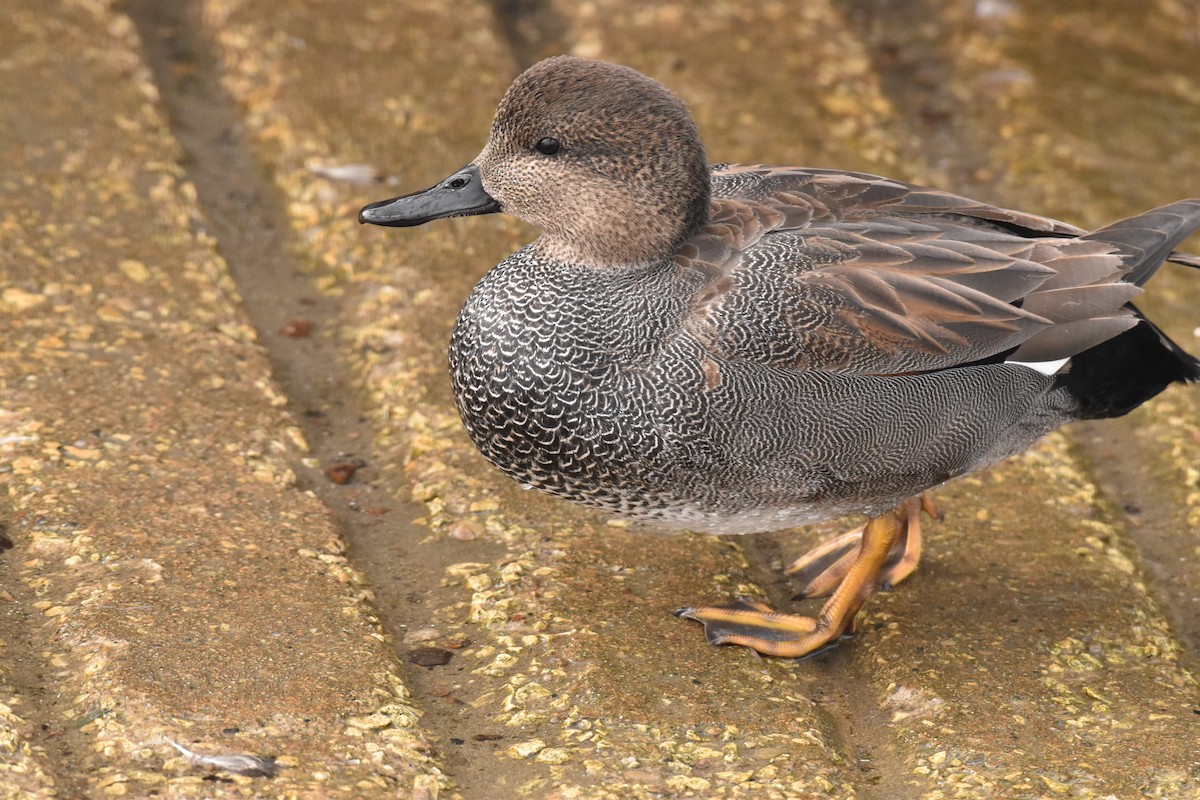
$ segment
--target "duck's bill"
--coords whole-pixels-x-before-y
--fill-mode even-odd
[[[500,204],[483,189],[478,167],[472,164],[456,172],[436,185],[425,190],[397,198],[371,203],[360,210],[358,217],[360,222],[384,226],[401,227],[417,226],[436,219],[494,213],[500,211]]]

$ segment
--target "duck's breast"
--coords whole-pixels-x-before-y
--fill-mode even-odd
[[[521,483],[581,502],[624,511],[634,482],[649,490],[655,481],[646,466],[661,458],[665,443],[652,411],[657,400],[652,367],[678,328],[685,306],[665,267],[605,271],[544,262],[525,249],[508,258],[485,276],[471,293],[454,328],[450,348],[451,378],[459,411],[469,435],[485,457]]]

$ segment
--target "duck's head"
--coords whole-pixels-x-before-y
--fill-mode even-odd
[[[571,263],[604,266],[646,263],[667,258],[707,219],[709,198],[709,175],[702,143],[692,118],[680,100],[661,84],[628,67],[569,56],[556,56],[533,65],[515,80],[499,105],[486,146],[474,162],[426,191],[366,206],[359,214],[360,222],[407,227],[440,218],[505,211],[539,228],[544,234],[535,245],[543,257]]]

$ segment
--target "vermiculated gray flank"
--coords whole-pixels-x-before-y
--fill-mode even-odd
[[[819,620],[779,614],[753,603],[684,611],[705,623],[711,641],[743,643],[772,654],[803,655],[837,639],[878,580],[902,580],[919,557],[919,507],[909,501],[928,489],[1022,451],[1046,433],[1071,420],[1122,415],[1176,381],[1200,381],[1200,364],[1139,315],[1130,302],[1166,258],[1199,267],[1200,260],[1171,251],[1200,225],[1200,200],[1181,201],[1093,232],[877,176],[817,169],[708,164],[696,128],[683,104],[663,86],[626,67],[563,56],[537,63],[516,80],[500,104],[487,145],[477,160],[430,190],[364,207],[361,221],[402,227],[448,216],[506,211],[539,227],[544,235],[488,272],[471,293],[454,328],[449,360],[459,412],[474,442],[488,459],[521,483],[606,510],[676,526],[730,533],[772,530],[860,511],[873,521],[829,555],[812,553],[806,567],[836,590]]]

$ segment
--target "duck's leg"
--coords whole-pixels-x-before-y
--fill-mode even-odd
[[[911,517],[908,501],[867,523],[863,529],[856,557],[839,585],[816,618],[777,612],[757,601],[739,600],[727,606],[684,608],[675,611],[676,616],[698,620],[704,625],[707,640],[713,645],[736,644],[749,647],[765,655],[788,657],[807,656],[832,644],[842,635],[852,630],[855,616],[875,589],[893,546],[902,535]]]
[[[829,596],[845,577],[859,552],[864,528],[860,528],[822,542],[784,569],[785,574],[798,577],[804,583],[793,599],[805,599]],[[903,505],[907,516],[906,525],[889,553],[884,567],[879,574],[879,587],[892,588],[913,573],[919,563],[921,552],[921,511],[940,520],[940,514],[932,501],[925,494],[906,501]]]

